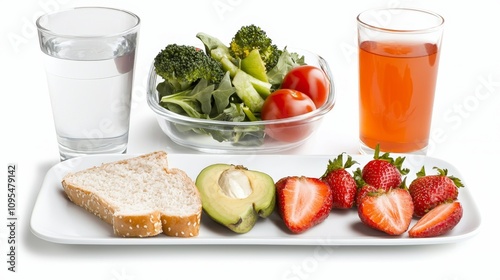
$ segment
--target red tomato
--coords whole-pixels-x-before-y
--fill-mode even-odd
[[[288,118],[304,114],[312,111],[316,109],[314,102],[307,95],[302,93],[302,92],[290,89],[278,89],[269,95],[264,102],[261,113],[261,118],[264,120],[271,120]],[[297,121],[298,122],[294,122],[279,124],[274,124],[266,126],[266,133],[273,138],[277,140],[289,142],[296,142],[308,136],[311,132],[310,123]]]
[[[323,70],[315,66],[309,65],[303,65],[294,68],[285,76],[281,86],[281,88],[292,89],[297,90],[308,95],[312,99],[315,104],[317,108],[321,107],[326,101],[328,97],[330,89],[330,83],[326,75]]]

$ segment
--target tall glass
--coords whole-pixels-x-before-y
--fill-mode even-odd
[[[360,148],[361,152],[371,154],[378,144],[382,152],[426,154],[429,141],[434,99],[442,37],[444,20],[441,16],[432,12],[413,9],[395,8],[364,11],[357,16],[358,29],[359,59],[359,126]]]
[[[117,9],[101,7],[81,7],[43,15],[36,22],[38,30],[40,47],[43,53],[44,63],[61,160],[88,154],[113,153],[126,153],[128,141],[132,85],[134,74],[134,65],[140,21],[139,17],[132,13]]]

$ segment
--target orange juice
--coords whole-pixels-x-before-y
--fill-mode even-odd
[[[383,42],[365,41],[359,45],[359,81],[360,139],[367,147],[374,148],[380,143],[380,151],[397,152],[403,153],[416,151],[426,148],[428,144],[439,58],[438,46],[434,44]]]

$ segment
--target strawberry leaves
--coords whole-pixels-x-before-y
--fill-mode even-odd
[[[389,152],[386,152],[381,155],[380,156],[380,152],[379,145],[377,145],[374,151],[374,160],[384,160],[388,162],[392,165],[395,166],[400,173],[402,175],[406,175],[410,172],[410,168],[403,168],[403,164],[406,158],[407,157],[402,157],[400,156],[394,159]]]
[[[347,169],[352,167],[353,165],[358,164],[350,155],[347,155],[347,159],[344,164],[343,157],[344,159],[343,155],[346,153],[343,153],[339,155],[335,158],[336,159],[330,160],[328,162],[327,168],[325,172],[321,177],[321,178],[325,178],[327,175],[333,171],[341,169]]]
[[[456,187],[459,188],[464,187],[463,183],[462,183],[461,179],[454,176],[448,176],[448,169],[442,169],[438,167],[433,167],[433,169],[437,170],[438,175],[442,176],[447,177],[452,180]],[[427,176],[425,169],[425,166],[421,166],[423,167],[416,173],[417,178],[423,177]]]

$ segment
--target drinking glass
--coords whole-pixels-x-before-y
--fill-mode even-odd
[[[360,152],[370,155],[377,146],[382,152],[426,154],[429,141],[434,99],[438,70],[444,21],[443,17],[433,12],[414,9],[400,8],[391,8],[387,9],[374,9],[362,12],[357,16],[359,56],[359,124]]]
[[[36,22],[39,38],[39,42],[43,57],[53,116],[61,160],[89,154],[126,153],[129,129],[131,94],[134,74],[134,65],[140,21],[139,16],[127,11],[104,7],[80,7],[42,15]]]

